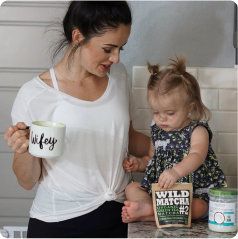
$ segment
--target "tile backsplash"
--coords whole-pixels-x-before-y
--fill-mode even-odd
[[[203,102],[212,112],[212,119],[208,122],[213,132],[213,138],[212,145],[218,159],[219,163],[225,174],[228,182],[228,187],[237,187],[237,68],[215,68],[187,67],[187,71],[194,76],[198,80],[201,90],[201,94]],[[150,127],[152,116],[146,98],[147,91],[146,87],[150,74],[148,71],[146,66],[134,66],[133,68],[132,91],[135,101],[140,113],[138,117],[133,120],[133,125],[136,130],[150,136]],[[134,173],[135,179],[140,182],[143,173]]]

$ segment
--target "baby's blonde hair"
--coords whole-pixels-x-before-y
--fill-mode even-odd
[[[175,56],[177,60],[168,59],[172,61],[165,69],[161,70],[159,64],[155,65],[151,65],[147,62],[148,69],[151,74],[147,86],[148,92],[147,99],[149,95],[156,99],[157,96],[167,94],[172,90],[180,86],[184,90],[187,95],[188,103],[189,104],[193,102],[195,103],[193,109],[190,113],[189,117],[193,120],[198,121],[202,119],[208,122],[211,118],[211,112],[203,103],[201,99],[200,87],[195,77],[190,74],[186,71],[186,65],[185,67],[186,58],[183,56]]]

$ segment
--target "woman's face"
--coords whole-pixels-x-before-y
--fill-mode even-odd
[[[88,72],[95,75],[99,77],[104,77],[109,70],[110,70],[110,66],[114,63],[118,63],[120,59],[120,51],[123,50],[123,46],[126,44],[130,34],[131,29],[130,25],[121,25],[116,29],[110,30],[101,36],[92,38],[89,43],[84,46],[80,47],[78,51],[79,53],[79,61],[82,68]]]

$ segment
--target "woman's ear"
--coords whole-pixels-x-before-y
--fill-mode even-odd
[[[72,40],[75,45],[79,44],[84,38],[80,31],[78,29],[74,29],[72,32]]]

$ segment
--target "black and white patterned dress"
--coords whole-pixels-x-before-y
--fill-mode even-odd
[[[180,179],[176,182],[181,182],[193,183],[193,197],[202,199],[209,203],[209,198],[208,194],[211,187],[226,187],[225,175],[219,165],[215,154],[212,148],[211,143],[212,138],[213,134],[209,126],[206,122],[202,121],[191,121],[189,125],[180,130],[176,131],[167,132],[157,126],[154,121],[152,121],[151,130],[151,138],[154,145],[155,150],[155,154],[150,160],[147,166],[143,179],[141,183],[141,187],[145,188],[151,196],[151,183],[157,183],[160,176],[164,170],[169,169],[183,160],[189,153],[191,136],[194,129],[198,126],[202,126],[206,128],[209,134],[209,147],[207,156],[203,164],[194,172]]]

